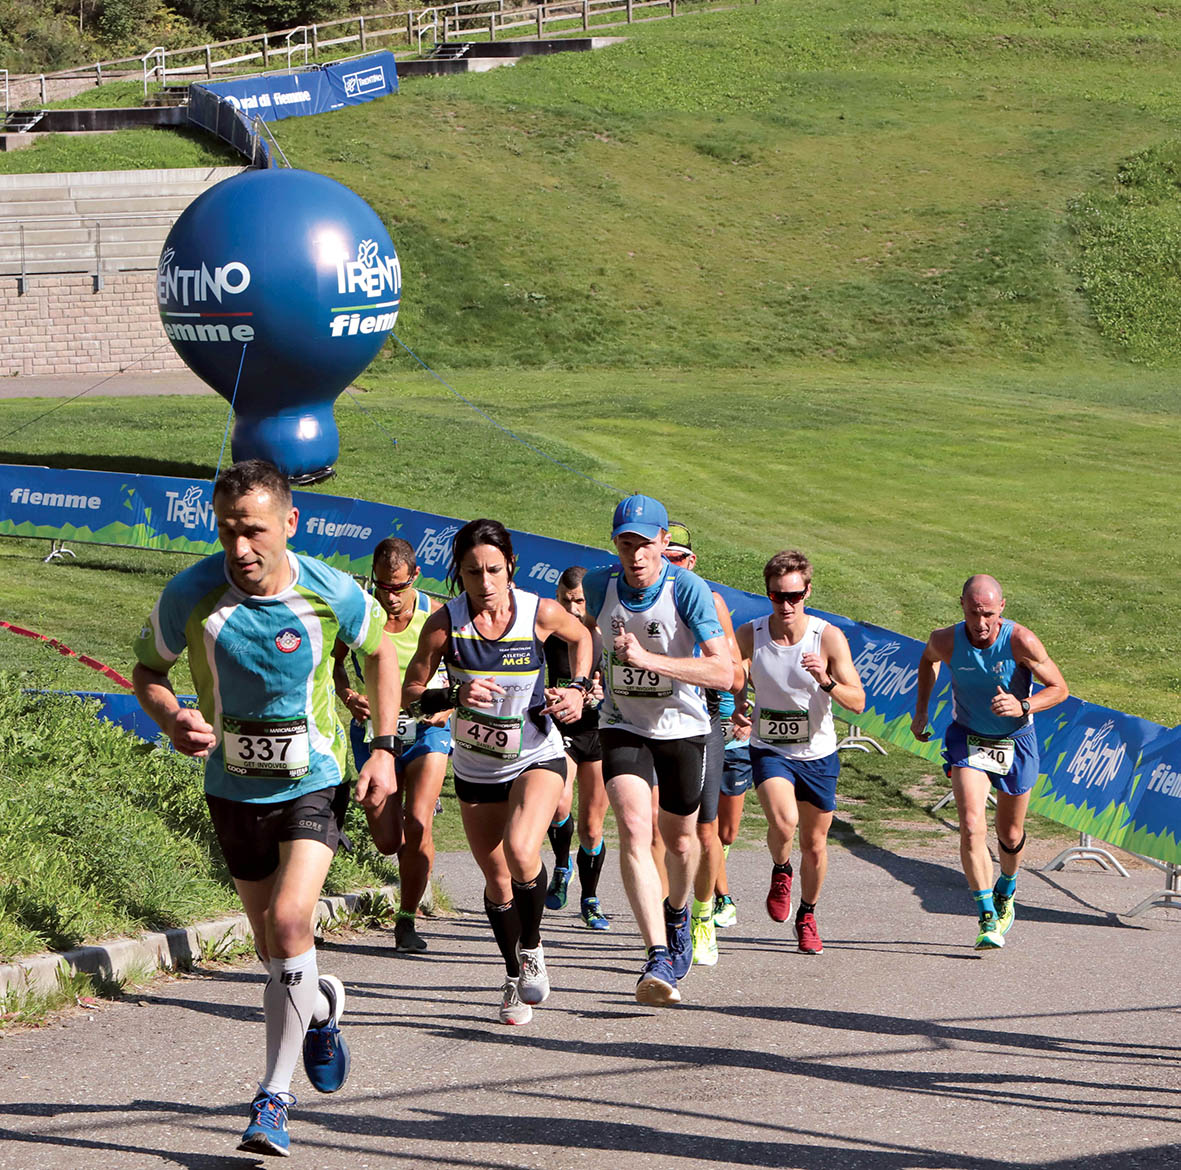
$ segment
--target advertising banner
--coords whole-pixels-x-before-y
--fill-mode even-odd
[[[365,57],[298,72],[272,73],[254,77],[194,84],[190,89],[212,93],[221,102],[251,117],[257,116],[267,121],[317,114],[364,103],[398,91],[395,57],[391,52],[383,51]]]
[[[1111,844],[1181,865],[1178,829],[1181,825],[1181,729],[1172,729],[1073,697],[1037,719],[1042,770],[1031,801],[1032,810]],[[211,481],[0,464],[0,535],[110,544],[202,555],[218,551]],[[372,549],[384,537],[399,536],[413,545],[426,591],[445,596],[452,540],[465,521],[364,500],[296,491],[294,497],[300,516],[291,547],[361,578],[369,574]],[[941,669],[929,708],[933,740],[921,744],[909,734],[922,642],[882,627],[815,610],[845,633],[866,691],[867,707],[863,714],[838,713],[870,735],[939,764],[942,735],[951,719],[950,670]],[[553,598],[560,572],[576,563],[588,568],[615,563],[613,552],[513,530],[518,585]],[[770,611],[764,596],[712,582],[730,609],[736,626]]]

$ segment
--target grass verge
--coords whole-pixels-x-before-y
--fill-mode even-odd
[[[239,904],[212,832],[203,796],[199,766],[182,756],[150,746],[95,718],[90,706],[71,696],[27,692],[45,679],[23,672],[0,672],[0,888],[0,960],[44,950],[63,950],[89,941],[186,925],[237,909]],[[359,810],[352,810],[349,827],[358,844],[355,853],[338,855],[325,885],[328,894],[392,882],[395,871],[372,848]]]

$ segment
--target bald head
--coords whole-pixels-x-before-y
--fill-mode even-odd
[[[965,582],[961,596],[961,605],[964,615],[967,634],[970,642],[979,647],[987,647],[994,642],[1001,628],[1005,602],[1001,586],[995,578],[985,574],[978,574],[971,577]]]
[[[986,574],[975,574],[967,579],[962,589],[961,600],[994,600],[998,602],[1003,600],[1003,591],[999,582],[991,576]]]

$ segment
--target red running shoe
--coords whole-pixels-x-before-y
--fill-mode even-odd
[[[773,872],[769,891],[766,900],[766,906],[768,914],[775,922],[786,922],[790,916],[792,873]]]
[[[795,926],[798,942],[798,948],[801,953],[813,955],[822,953],[823,949],[822,941],[819,935],[814,914],[806,913],[797,919]]]

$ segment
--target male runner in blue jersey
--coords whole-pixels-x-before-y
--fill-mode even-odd
[[[321,1092],[337,1091],[349,1073],[349,1052],[338,1027],[345,991],[336,977],[318,975],[312,916],[340,836],[338,787],[344,775],[346,739],[335,713],[331,652],[337,638],[367,655],[366,681],[376,736],[354,794],[365,807],[379,805],[396,788],[394,753],[400,682],[395,648],[381,635],[386,615],[348,576],[320,562],[287,551],[299,521],[286,477],[274,465],[255,459],[231,466],[217,478],[212,497],[223,552],[202,559],[169,581],[135,643],[134,687],[140,703],[182,754],[204,759],[205,791],[218,840],[253,930],[256,949],[269,974],[263,997],[266,1032],[266,1070],[239,1148],[254,1153],[287,1155],[291,1079],[302,1048],[308,1080]],[[169,670],[187,648],[200,709],[182,708],[168,678]]]
[[[604,778],[620,836],[621,875],[648,956],[636,988],[637,1001],[662,1006],[680,1001],[677,982],[692,964],[688,902],[700,854],[695,827],[703,787],[705,741],[710,725],[703,688],[725,689],[732,685],[734,665],[709,588],[699,576],[671,565],[664,557],[669,541],[667,512],[660,501],[634,494],[617,505],[611,532],[621,566],[591,570],[583,580],[588,616],[595,621],[603,639],[605,699],[599,716]],[[660,879],[652,854],[652,786],[658,785],[658,824],[665,847],[670,890],[662,912]]]
[[[953,719],[944,737],[945,770],[951,779],[959,817],[961,862],[977,905],[979,921],[976,951],[1000,949],[1013,922],[1016,878],[1026,838],[1024,823],[1030,795],[1039,774],[1039,754],[1032,714],[1051,708],[1068,697],[1068,688],[1059,669],[1033,631],[1003,617],[1005,601],[1000,584],[991,576],[977,573],[965,582],[961,597],[964,622],[933,631],[920,658],[912,734],[925,743],[930,737],[927,722],[929,701],[941,664],[947,664],[952,671]],[[987,848],[986,803],[990,787],[996,788],[996,827],[1002,871],[994,887],[992,859]],[[1044,687],[1031,695],[1032,678]]]

